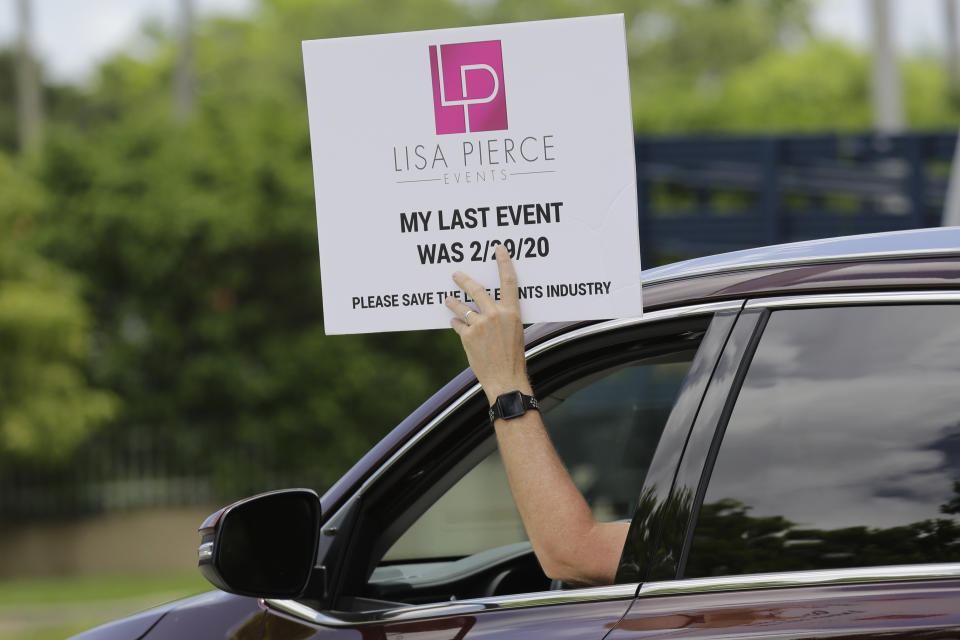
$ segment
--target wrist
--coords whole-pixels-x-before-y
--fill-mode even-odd
[[[540,402],[531,394],[525,394],[518,389],[501,395],[496,400],[489,408],[488,415],[490,422],[495,426],[499,423],[521,418],[531,411],[540,412]]]
[[[487,398],[488,405],[492,405],[500,395],[518,390],[522,393],[528,395],[534,395],[532,388],[526,376],[522,376],[514,379],[499,381],[496,383],[489,383],[482,386]]]

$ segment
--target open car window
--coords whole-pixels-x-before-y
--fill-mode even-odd
[[[326,596],[301,602],[347,617],[363,616],[408,606],[545,591],[566,586],[550,582],[540,569],[517,513],[487,415],[488,407],[483,393],[469,392],[456,398],[378,473],[374,482],[347,503],[327,530],[333,533],[319,555]],[[661,477],[665,458],[655,456],[664,427],[675,423],[677,394],[689,394],[687,378],[696,356],[698,375],[709,368],[700,356],[701,344],[709,344],[710,359],[718,357],[723,342],[703,341],[716,316],[711,311],[644,322],[584,327],[540,350],[528,360],[528,369],[549,433],[562,460],[599,521],[631,521],[653,460]]]
[[[480,459],[411,524],[386,552],[368,580],[364,598],[414,604],[470,597],[492,596],[550,589],[551,584],[535,560],[512,496],[491,428],[486,427],[488,434],[472,453]],[[599,521],[629,520],[660,436],[695,351],[689,348],[595,371],[541,395],[545,423],[559,455]]]
[[[427,560],[456,559],[482,552],[487,549],[526,541],[527,537],[511,494],[499,452],[494,449],[451,488],[410,527],[385,554],[383,561],[389,564]],[[372,579],[390,575],[396,572],[378,570]]]
[[[627,520],[631,517],[636,497],[680,384],[689,366],[687,358],[681,357],[675,362],[671,358],[625,366],[590,376],[543,398],[545,421],[553,443],[577,486],[599,521]],[[401,560],[457,558],[505,545],[525,541],[527,537],[513,500],[501,458],[492,441],[484,444],[493,450],[423,514],[386,553],[383,560],[391,564]]]

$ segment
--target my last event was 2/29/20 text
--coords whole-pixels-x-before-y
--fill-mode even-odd
[[[456,208],[451,211],[435,210],[400,212],[400,233],[415,233],[433,230],[442,231],[479,229],[491,227],[502,228],[560,223],[563,202],[527,203],[516,205],[504,205]],[[417,255],[421,264],[458,263],[466,261],[479,262],[493,260],[496,246],[503,244],[513,260],[540,258],[548,256],[550,251],[550,240],[544,235],[512,234],[506,237],[493,239],[417,244]]]

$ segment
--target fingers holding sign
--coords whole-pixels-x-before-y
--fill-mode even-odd
[[[458,325],[466,324],[469,325],[472,317],[473,322],[476,322],[480,314],[475,310],[462,301],[452,297],[448,297],[445,301],[445,305],[459,317],[451,319],[451,324],[455,330]]]
[[[451,325],[460,337],[470,365],[491,402],[500,394],[517,389],[529,393],[529,384],[526,373],[522,325],[520,316],[517,275],[506,250],[502,245],[497,247],[496,254],[500,278],[500,303],[495,302],[481,284],[461,272],[454,273],[454,282],[477,303],[478,310],[473,310],[461,300],[451,297],[445,300],[446,306],[459,316],[451,320]]]
[[[496,304],[482,285],[463,273],[458,271],[453,276],[454,281],[467,295],[475,301],[481,313],[490,313],[495,310]]]
[[[505,247],[501,245],[496,248],[495,254],[497,259],[500,280],[501,300],[501,305],[507,308],[514,309],[519,317],[518,278],[509,254]]]

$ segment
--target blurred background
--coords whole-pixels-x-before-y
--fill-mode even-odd
[[[641,239],[645,267],[699,255],[783,241],[960,223],[949,179],[960,117],[958,0],[396,0],[0,0],[0,638],[58,638],[153,604],[209,588],[195,570],[198,523],[218,506],[259,491],[285,486],[329,487],[372,444],[466,364],[454,333],[439,331],[324,337],[312,172],[299,41],[306,39],[619,12],[626,16],[637,149]]]

